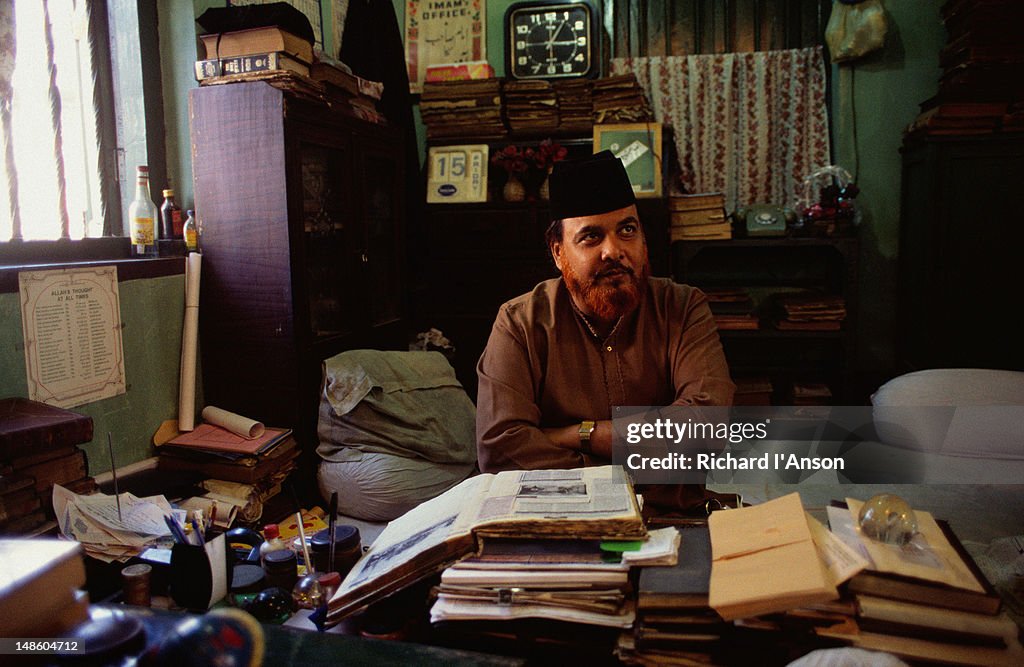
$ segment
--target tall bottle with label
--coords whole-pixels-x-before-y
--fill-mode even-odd
[[[184,238],[187,251],[198,251],[198,231],[194,215],[194,210],[187,210],[187,215],[184,227]]]
[[[163,192],[164,200],[160,210],[161,218],[161,238],[168,239],[183,239],[183,220],[181,208],[175,203],[175,193],[173,189],[165,189]]]
[[[128,213],[132,248],[132,255],[140,257],[152,257],[157,255],[157,209],[150,195],[148,166],[141,165],[137,167],[136,192],[134,201],[130,205]]]

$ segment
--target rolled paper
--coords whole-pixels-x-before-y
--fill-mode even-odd
[[[206,406],[202,411],[202,417],[205,422],[218,426],[247,439],[254,439],[263,435],[266,429],[262,423],[241,415],[213,406]]]
[[[193,431],[195,424],[195,399],[196,365],[199,307],[199,292],[201,265],[201,254],[191,252],[186,259],[185,309],[183,327],[180,372],[178,425],[179,431]]]

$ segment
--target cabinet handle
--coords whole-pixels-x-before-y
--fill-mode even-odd
[[[369,263],[369,258],[367,254],[364,252],[362,253],[361,254],[361,261],[365,264]]]

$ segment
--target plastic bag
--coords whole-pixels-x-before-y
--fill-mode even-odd
[[[887,30],[887,19],[881,0],[836,0],[824,34],[831,56],[832,62],[847,62],[857,59],[882,48]]]

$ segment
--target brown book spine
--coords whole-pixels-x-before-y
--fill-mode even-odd
[[[73,452],[65,456],[47,461],[25,468],[22,472],[35,478],[35,488],[37,492],[48,494],[54,484],[64,484],[70,481],[77,480],[87,475],[85,452],[76,448]]]
[[[0,399],[0,462],[6,463],[13,458],[91,441],[93,436],[93,418],[60,408],[19,397]]]

